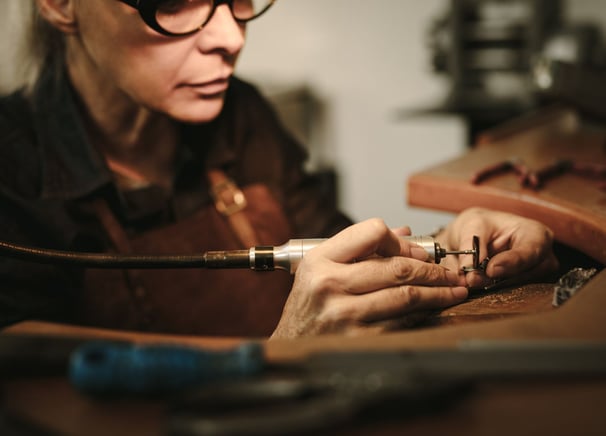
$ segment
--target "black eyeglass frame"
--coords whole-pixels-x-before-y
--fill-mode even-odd
[[[258,13],[251,17],[246,19],[239,19],[233,15],[233,0],[216,0],[212,1],[212,8],[210,13],[206,20],[197,28],[187,32],[181,33],[176,33],[168,31],[161,27],[156,18],[156,12],[158,4],[163,0],[118,0],[138,10],[139,13],[142,19],[148,26],[162,35],[175,37],[186,36],[196,33],[204,27],[212,18],[216,10],[216,8],[222,4],[227,4],[229,7],[236,22],[243,23],[250,21],[264,14],[277,0],[270,0],[267,6]]]

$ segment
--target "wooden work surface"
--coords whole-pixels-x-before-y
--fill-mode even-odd
[[[565,379],[533,381],[532,380],[482,383],[469,395],[464,396],[452,406],[436,414],[369,423],[359,426],[342,428],[340,434],[402,434],[425,435],[447,434],[462,435],[568,435],[573,434],[602,435],[606,429],[606,378]],[[379,336],[350,338],[334,336],[264,342],[268,361],[279,364],[299,361],[312,354],[325,351],[391,351],[445,349],[454,349],[465,340],[512,341],[591,341],[606,342],[606,318],[603,314],[606,303],[606,272],[601,272],[562,307],[489,320],[393,333]],[[88,397],[74,390],[63,376],[20,378],[1,383],[1,402],[4,413],[40,428],[61,434],[76,435],[162,435],[167,413],[166,404],[163,400],[142,400],[124,399],[113,401]],[[175,343],[214,349],[230,347],[242,342],[237,338],[204,338],[120,332],[33,322],[26,322],[4,330],[1,335],[35,335],[49,338],[126,339],[141,343]],[[505,298],[506,290],[489,298]]]
[[[460,157],[412,175],[408,180],[407,199],[409,205],[444,211],[458,212],[470,207],[478,206],[515,213],[541,221],[553,230],[557,240],[586,254],[602,264],[606,262],[606,179],[597,180],[570,173],[565,173],[550,179],[538,190],[520,186],[517,175],[512,171],[495,175],[478,184],[471,183],[472,176],[482,168],[513,158],[519,158],[531,169],[537,170],[562,158],[581,163],[594,163],[606,165],[606,131],[583,126],[573,113],[565,110],[554,110],[521,120],[481,136],[477,147]]]

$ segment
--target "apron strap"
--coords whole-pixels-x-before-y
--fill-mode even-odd
[[[246,197],[242,191],[231,178],[228,178],[224,172],[218,169],[212,169],[208,171],[208,177],[210,184],[210,193],[214,201],[217,211],[226,218],[232,230],[245,248],[247,248],[259,245],[258,238],[254,229],[244,211],[247,205]]]

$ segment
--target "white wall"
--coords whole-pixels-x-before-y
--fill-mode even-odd
[[[328,127],[316,141],[322,142],[321,146],[311,144],[318,157],[311,158],[336,166],[339,177],[339,198],[341,208],[356,220],[377,216],[384,218],[391,225],[410,224],[415,233],[427,232],[448,221],[448,214],[414,210],[405,205],[405,180],[412,172],[463,152],[466,131],[463,123],[456,117],[429,116],[407,120],[398,119],[397,114],[403,109],[418,109],[438,105],[447,93],[444,80],[430,73],[429,52],[424,44],[430,21],[443,13],[449,2],[445,0],[427,0],[422,2],[411,0],[279,0],[273,9],[265,16],[249,25],[248,43],[238,68],[239,74],[263,86],[274,84],[306,85],[326,106]]]
[[[450,0],[279,0],[273,9],[258,21],[250,24],[248,45],[239,65],[239,73],[259,84],[306,85],[327,105],[327,130],[311,138],[312,159],[335,166],[340,174],[340,207],[358,221],[375,215],[382,217],[391,225],[409,224],[415,233],[426,233],[449,220],[450,215],[411,208],[405,204],[405,181],[412,172],[465,152],[466,130],[463,122],[455,116],[445,117],[431,116],[397,121],[393,115],[400,109],[418,109],[438,105],[447,94],[447,83],[430,71],[429,51],[425,44],[429,24],[449,7]],[[570,21],[586,21],[606,25],[606,2],[602,0],[567,0],[567,10]]]
[[[567,15],[570,22],[580,22],[578,21],[590,22],[596,24],[601,24],[603,31],[606,29],[606,3],[602,0],[567,0]]]
[[[0,93],[11,88],[12,84],[16,79],[17,72],[15,69],[15,58],[21,39],[20,31],[23,17],[26,9],[25,7],[29,0],[0,0]]]

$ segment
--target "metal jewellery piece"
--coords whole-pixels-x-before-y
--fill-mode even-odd
[[[593,277],[598,271],[594,268],[585,269],[576,267],[572,269],[562,276],[554,286],[554,292],[552,304],[557,307],[562,305],[569,299]]]

